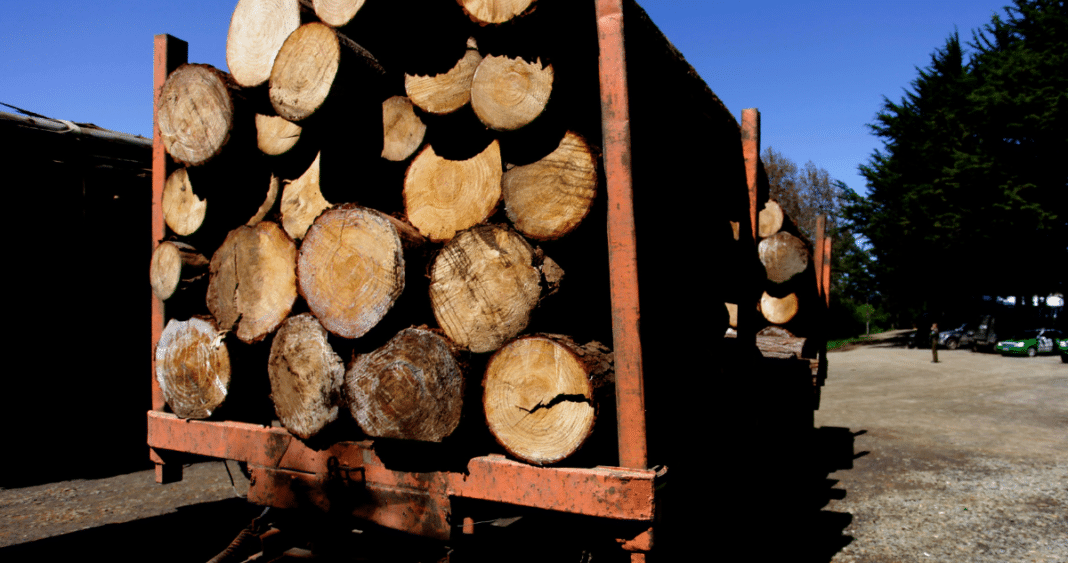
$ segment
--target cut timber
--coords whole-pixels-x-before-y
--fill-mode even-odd
[[[244,87],[257,87],[268,80],[276,56],[286,38],[300,26],[300,12],[298,0],[239,0],[232,15],[226,43],[226,57],[227,65],[236,83]]]
[[[396,228],[388,218],[377,211],[349,204],[332,208],[322,213],[308,230],[301,246],[297,269],[300,291],[311,310],[328,331],[344,338],[357,338],[375,326],[390,309],[404,288],[404,263],[401,241]]]
[[[782,228],[784,220],[784,215],[783,211],[777,202],[773,200],[768,200],[759,214],[758,221],[759,236],[763,238],[772,236]]]
[[[596,194],[597,182],[596,158],[583,137],[568,131],[557,149],[542,159],[529,165],[513,167],[503,174],[502,190],[507,216],[521,233],[529,237],[541,240],[556,239],[572,231],[588,213]]]
[[[276,203],[278,203],[280,181],[273,173],[270,178],[268,190],[266,198],[252,218],[245,225],[252,227],[263,221],[274,208]]]
[[[506,22],[528,10],[535,0],[459,0],[459,2],[471,19],[477,23],[484,24],[498,24]]]
[[[275,411],[284,427],[301,438],[308,439],[338,417],[341,388],[344,378],[344,366],[342,360],[334,351],[327,339],[328,333],[310,312],[286,319],[279,329],[272,342],[268,364],[268,374],[271,384],[271,398],[275,406]]]
[[[415,113],[411,101],[403,96],[394,96],[383,102],[383,115],[384,139],[382,157],[388,160],[398,162],[403,161],[412,156],[422,143],[426,132],[426,126]]]
[[[150,266],[150,277],[153,293],[161,300],[167,300],[181,287],[187,286],[207,273],[209,261],[192,247],[184,243],[172,241],[166,241],[159,244],[153,253]]]
[[[194,191],[186,169],[180,168],[169,175],[165,182],[162,197],[162,211],[167,226],[176,234],[180,236],[187,236],[197,231],[204,224],[207,208],[207,201],[199,198]]]
[[[543,112],[552,91],[554,74],[552,65],[543,65],[539,59],[531,64],[522,59],[491,55],[484,58],[476,70],[471,87],[471,104],[477,116],[487,127],[499,131],[512,131],[527,125]]]
[[[738,329],[738,308],[737,304],[731,303],[725,303],[729,318],[728,321],[729,328]]]
[[[511,341],[494,354],[487,367],[483,383],[485,413],[488,427],[498,441],[508,452],[521,460],[540,465],[558,462],[576,451],[591,433],[595,418],[593,375],[608,362],[589,362],[584,351],[568,340],[537,335]]]
[[[410,328],[401,331],[383,347],[371,353],[358,356],[345,376],[345,392],[352,415],[366,434],[372,437],[406,439],[438,443],[453,432],[459,423],[462,411],[464,386],[463,374],[456,360],[456,353],[448,340],[433,331],[423,328]]]
[[[361,47],[325,24],[316,22],[303,25],[289,35],[276,57],[269,80],[269,96],[275,111],[285,119],[295,122],[302,122],[317,112],[332,99],[340,99],[339,104],[354,103],[344,98],[362,95],[376,96],[383,70],[371,54]]]
[[[779,232],[762,240],[758,246],[758,253],[761,262],[764,266],[769,280],[776,283],[784,283],[807,269],[809,260],[809,252],[803,241],[786,232]]]
[[[283,190],[281,205],[282,225],[287,234],[294,239],[300,239],[304,237],[308,229],[314,221],[323,211],[331,206],[322,195],[320,189],[320,159],[318,155],[306,172],[295,180],[287,184]]]
[[[198,64],[184,64],[169,75],[162,89],[157,110],[157,122],[165,150],[179,163],[193,166],[205,164],[219,154],[232,138],[235,125],[239,120],[235,108],[235,85],[230,76],[208,65]]]
[[[186,321],[170,320],[163,331],[156,348],[156,377],[165,400],[173,412],[180,417],[200,419],[209,417],[225,400],[229,387],[231,373],[229,355],[223,340],[224,332],[219,330],[212,320],[195,317]]]
[[[507,340],[515,336],[527,326],[530,314],[538,302],[541,289],[539,271],[534,264],[535,252],[521,236],[507,228],[494,225],[482,225],[462,232],[446,244],[433,263],[431,270],[430,297],[436,319],[448,337],[461,346],[477,353],[495,351]]]
[[[285,154],[294,148],[300,140],[302,129],[299,125],[293,123],[281,117],[262,114],[256,114],[255,119],[257,134],[257,143],[260,150],[265,154],[272,156],[279,156]]]
[[[232,330],[236,324],[236,336],[246,344],[258,341],[276,329],[289,314],[297,297],[295,266],[297,253],[295,243],[276,223],[264,221],[253,227],[241,226],[231,231],[217,251],[212,255],[206,304],[222,330]]]
[[[456,233],[485,221],[500,201],[502,168],[499,145],[496,139],[483,151],[471,159],[460,161],[447,160],[438,156],[430,145],[426,146],[410,164],[405,175],[403,193],[408,221],[425,236],[434,241],[450,240]]]
[[[774,324],[785,324],[795,317],[798,311],[798,299],[796,293],[791,293],[782,298],[778,298],[771,296],[766,292],[761,296],[760,309],[765,319]]]
[[[452,113],[467,104],[471,99],[472,82],[475,72],[482,60],[481,56],[475,48],[468,48],[465,54],[448,72],[432,76],[405,75],[405,91],[412,103],[428,113],[439,115]]]
[[[316,16],[325,23],[334,27],[341,27],[349,23],[364,4],[365,0],[313,0],[313,5]]]

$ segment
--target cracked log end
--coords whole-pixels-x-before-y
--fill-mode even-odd
[[[500,444],[512,455],[522,460],[539,465],[555,463],[576,452],[591,433],[595,417],[595,410],[588,363],[582,360],[573,345],[566,341],[539,335],[520,338],[505,345],[490,360],[484,379],[484,406],[488,427]]]
[[[156,377],[165,400],[172,411],[181,418],[207,419],[226,399],[230,381],[230,364],[228,351],[222,340],[223,334],[212,320],[195,317],[185,321],[170,320],[164,330],[156,347]]]
[[[343,362],[328,342],[327,332],[311,314],[305,313],[285,320],[272,342],[268,366],[268,373],[271,384],[271,398],[280,421],[293,434],[306,439],[316,434],[329,423],[337,419],[339,410],[338,406],[344,374]]]

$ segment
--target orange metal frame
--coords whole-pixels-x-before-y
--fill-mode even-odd
[[[324,451],[314,451],[282,429],[229,421],[190,421],[167,413],[157,380],[152,376],[152,410],[148,412],[148,443],[159,483],[181,480],[181,465],[167,462],[170,452],[184,452],[247,462],[252,476],[248,499],[258,504],[279,507],[315,506],[321,509],[359,497],[359,503],[344,508],[352,514],[384,526],[436,538],[448,538],[455,527],[450,500],[461,497],[623,521],[618,542],[639,562],[652,547],[652,525],[656,516],[656,486],[665,472],[647,469],[642,357],[638,329],[638,291],[630,159],[630,140],[621,0],[596,0],[597,11],[605,169],[609,205],[608,234],[618,417],[619,467],[571,468],[535,467],[492,455],[470,459],[465,473],[443,472],[416,473],[391,470],[376,456],[373,441],[339,443]],[[156,104],[167,75],[187,59],[187,44],[169,35],[155,36],[154,91]],[[158,128],[154,124],[152,235],[153,249],[163,238],[162,193],[169,166]],[[152,374],[155,370],[155,348],[163,329],[164,306],[152,296]],[[360,495],[336,494],[347,489]]]

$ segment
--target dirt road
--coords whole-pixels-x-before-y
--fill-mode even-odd
[[[825,520],[843,526],[837,552],[830,559],[835,563],[864,562],[953,561],[969,562],[1006,561],[1068,562],[1068,366],[1056,356],[1017,358],[971,352],[939,350],[939,363],[932,363],[930,350],[912,350],[884,343],[829,354],[830,374],[815,419],[817,427],[847,429],[855,436],[853,468],[830,473],[831,498],[821,514]]]

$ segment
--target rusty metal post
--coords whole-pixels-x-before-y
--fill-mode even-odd
[[[825,237],[826,221],[826,215],[820,214],[817,218],[815,231],[815,240],[813,252],[814,266],[816,274],[816,287],[818,296],[825,298],[823,278],[824,245],[823,241]]]
[[[830,300],[831,280],[831,239],[830,235],[825,235],[823,242],[823,272],[822,270],[823,281],[822,286],[824,291],[826,303],[829,309]]]
[[[639,334],[639,306],[635,228],[634,217],[626,59],[624,47],[622,0],[597,0],[596,5],[599,51],[599,67],[605,176],[607,181],[609,258],[618,426],[619,466],[644,470],[648,466],[642,354]]]
[[[760,144],[760,116],[758,108],[748,108],[742,110],[742,121],[741,126],[742,146],[749,197],[749,207],[753,241],[756,242],[758,230],[758,220],[759,214],[758,203],[758,188],[757,184]]]
[[[162,208],[162,195],[168,171],[167,156],[155,116],[164,83],[169,73],[188,60],[188,43],[169,35],[161,34],[154,36],[153,84],[153,128],[152,163],[152,219],[151,248],[153,252],[164,236],[165,229]],[[151,370],[152,410],[162,411],[166,404],[155,376],[155,350],[162,333],[164,324],[164,311],[162,302],[152,294],[151,319]],[[154,450],[150,450],[150,457],[155,463],[157,483],[167,483],[181,480],[181,464],[169,464]]]

